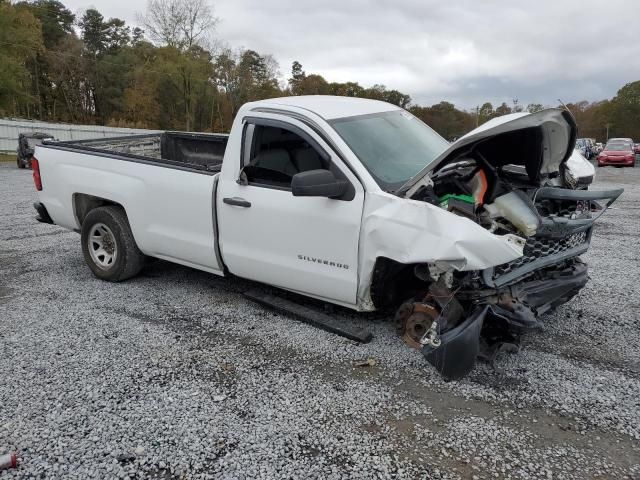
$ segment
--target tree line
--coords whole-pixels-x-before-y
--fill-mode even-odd
[[[217,20],[206,0],[149,0],[147,11],[137,19],[141,27],[128,25],[121,19],[104,17],[97,9],[89,8],[79,18],[57,0],[36,0],[11,3],[7,0],[0,0],[0,98],[0,115],[58,122],[96,124],[125,127],[216,132],[228,131],[239,108],[245,102],[287,95],[325,94],[377,99],[397,105],[410,111],[448,139],[456,138],[496,116],[525,110],[535,112],[545,108],[540,104],[495,106],[488,102],[471,110],[462,110],[446,100],[430,106],[415,105],[408,94],[377,84],[366,88],[356,82],[330,82],[318,74],[305,72],[300,61],[293,62],[287,82],[281,83],[278,63],[273,56],[248,49],[233,49],[221,44],[212,36]],[[607,136],[640,138],[640,81],[624,85],[613,99],[590,103],[585,101],[566,105],[576,118],[582,136],[605,140]]]

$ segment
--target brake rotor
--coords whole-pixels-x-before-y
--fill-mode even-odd
[[[421,341],[424,336],[439,316],[439,311],[433,306],[428,304],[416,302],[408,302],[401,305],[396,314],[395,319],[398,331],[404,342],[411,347],[420,350],[424,347]]]

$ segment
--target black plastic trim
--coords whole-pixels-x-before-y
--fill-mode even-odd
[[[625,190],[621,188],[617,189],[600,191],[594,190],[572,190],[563,188],[551,187],[543,187],[538,189],[535,195],[536,200],[543,199],[574,201],[583,201],[605,199],[609,199],[607,207],[611,205]]]
[[[493,279],[494,268],[486,269],[482,271],[482,276],[485,284],[491,287],[501,287],[519,279],[519,278],[536,270],[547,267],[560,262],[580,255],[586,252],[589,247],[589,238],[586,243],[565,251],[543,257],[528,263],[510,272],[503,275],[496,279]]]
[[[452,380],[460,379],[469,373],[475,365],[479,351],[479,339],[484,320],[489,310],[489,306],[478,307],[459,325],[440,335],[441,345],[436,348],[426,345],[421,350],[427,361],[435,367],[438,372],[446,378]]]
[[[213,180],[212,197],[211,208],[212,206],[212,214],[214,250],[217,262],[221,270],[226,274],[228,271],[226,266],[223,261],[220,246],[220,242],[217,207],[217,194],[219,183],[220,175],[216,175]]]
[[[541,222],[537,230],[536,237],[562,239],[569,235],[582,232],[588,230],[594,223],[594,218],[572,219],[561,217],[543,217]]]
[[[239,197],[227,197],[223,199],[223,203],[233,206],[237,206],[245,208],[250,208],[252,203],[248,201]]]
[[[50,224],[54,224],[53,220],[50,216],[44,204],[36,201],[33,205],[36,210],[38,214],[38,217],[36,217],[36,220],[42,223]]]

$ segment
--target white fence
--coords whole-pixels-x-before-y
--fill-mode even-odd
[[[0,119],[0,152],[16,152],[19,134],[24,133],[39,132],[51,134],[56,139],[61,141],[72,140],[78,140],[113,137],[127,135],[150,133],[158,132],[153,130],[110,127],[91,125],[76,125],[35,121],[23,120]]]

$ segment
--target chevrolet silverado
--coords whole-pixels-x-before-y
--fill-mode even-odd
[[[478,356],[491,357],[504,345],[515,344],[523,333],[540,328],[540,316],[572,298],[587,283],[587,266],[579,257],[588,249],[594,221],[623,191],[590,191],[595,168],[574,150],[577,128],[571,113],[557,108],[495,118],[451,144],[406,110],[380,101],[341,97],[303,96],[246,103],[239,111],[229,135],[168,132],[122,138],[67,142],[49,142],[37,147],[32,165],[39,201],[35,204],[40,220],[80,232],[84,259],[97,278],[122,282],[142,270],[145,257],[155,257],[219,275],[234,275],[360,311],[390,310],[405,343],[417,349],[447,378],[460,378],[472,370]]]

